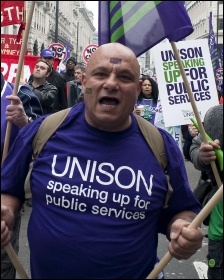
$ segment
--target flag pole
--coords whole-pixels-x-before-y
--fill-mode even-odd
[[[223,192],[223,187],[215,162],[211,162],[211,166],[217,183],[217,186],[220,188],[205,206],[188,227],[189,228],[196,228],[200,226],[200,225],[213,209],[222,198]],[[200,133],[204,142],[204,143],[208,143],[205,132],[195,101],[191,88],[184,69],[175,42],[171,41],[171,45],[177,62],[183,79],[184,83],[186,87],[191,104],[193,110],[198,124]],[[171,254],[168,251],[165,256],[161,259],[159,263],[152,271],[148,276],[146,279],[155,279],[170,261],[172,258]]]
[[[26,23],[26,1],[24,1],[23,17],[23,22]],[[24,79],[24,59],[23,62],[21,73],[21,78]],[[25,36],[24,30],[22,30],[22,42],[24,40],[24,36]]]
[[[184,83],[185,87],[186,87],[191,104],[196,119],[199,127],[199,131],[202,136],[203,141],[204,143],[208,143],[208,140],[207,140],[205,131],[199,114],[194,97],[188,80],[179,55],[175,42],[170,42],[176,59],[182,76]],[[211,164],[212,169],[217,183],[218,187],[220,187],[222,183],[218,172],[217,167],[214,161],[212,161]]]
[[[194,219],[190,224],[188,227],[189,229],[198,228],[204,220],[211,212],[216,205],[223,199],[223,186],[222,184],[213,196],[203,208],[200,212]],[[171,260],[172,258],[172,256],[169,251],[168,251],[163,257],[160,261],[147,277],[146,279],[156,279],[159,274],[166,266]]]
[[[28,18],[26,24],[26,26],[22,43],[20,54],[18,65],[17,73],[13,90],[13,95],[17,95],[22,70],[23,66],[24,57],[27,46],[28,38],[29,33],[35,4],[36,1],[31,1],[31,3]],[[12,243],[8,243],[4,248],[8,255],[11,261],[18,273],[21,279],[29,279],[16,254],[11,244]],[[2,162],[3,162],[7,154],[9,146],[10,134],[11,136],[12,122],[8,120],[6,131],[3,153],[2,158]]]
[[[14,95],[16,96],[18,91],[23,64],[25,53],[27,47],[28,37],[30,29],[33,13],[36,1],[31,1],[31,2],[28,19],[27,18],[26,26],[24,34],[24,39],[23,37],[22,44],[19,59],[17,72],[15,80],[15,82],[12,95]],[[12,122],[10,121],[7,122],[6,133],[5,138],[3,151],[2,158],[2,164],[8,152],[9,147],[9,143],[11,134],[12,126]],[[13,104],[13,102],[10,103]]]

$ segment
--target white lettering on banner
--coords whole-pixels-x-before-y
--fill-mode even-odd
[[[17,6],[10,6],[12,7],[7,7],[1,10],[1,23],[5,20],[14,21],[14,19],[12,15],[16,15],[16,19],[18,20],[23,19],[23,10],[19,9],[21,8]],[[5,19],[4,17],[5,14]]]
[[[11,63],[10,67],[7,63],[1,62],[1,71],[4,77],[6,74],[8,77],[7,81],[11,83],[16,76],[18,67],[18,64]],[[30,66],[28,65],[24,65],[24,77],[25,81],[29,81],[28,80],[31,74]]]
[[[52,175],[59,177],[63,177],[69,173],[69,178],[73,178],[75,169],[76,168],[84,182],[87,182],[88,178],[91,178],[90,182],[94,182],[95,178],[96,182],[102,185],[111,185],[115,181],[118,187],[125,189],[131,189],[135,184],[136,191],[139,192],[141,182],[144,185],[147,192],[150,197],[152,194],[152,185],[153,175],[150,176],[149,180],[149,184],[148,186],[147,181],[144,177],[141,170],[137,170],[137,175],[131,167],[125,166],[119,167],[116,171],[112,164],[106,162],[99,165],[97,169],[97,161],[87,160],[85,170],[82,170],[81,166],[77,157],[72,157],[68,156],[66,161],[64,171],[60,174],[56,172],[57,155],[54,155],[52,165]],[[130,183],[126,185],[122,184],[119,180],[119,175],[124,171],[130,171],[131,178]],[[100,174],[108,176],[110,180],[108,181],[102,180],[99,175],[95,176],[97,170]],[[104,167],[110,167],[111,173],[105,170],[104,171]],[[92,163],[92,168],[90,167]]]
[[[19,55],[20,54],[20,50],[15,50],[5,49],[1,49],[1,54],[14,55]]]

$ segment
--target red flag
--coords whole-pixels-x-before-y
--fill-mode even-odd
[[[1,27],[16,24],[21,24],[23,21],[23,17],[24,1],[1,1]]]

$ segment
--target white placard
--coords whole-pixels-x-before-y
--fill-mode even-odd
[[[182,125],[191,123],[190,118],[194,117],[194,113],[191,105],[187,91],[185,86],[176,60],[170,43],[159,43],[153,50],[153,54],[155,65],[160,98],[163,110],[164,121],[166,127]],[[202,121],[204,120],[204,116],[209,108],[218,104],[218,96],[212,66],[208,45],[208,39],[197,39],[199,40],[181,41],[176,44],[188,80],[193,94],[198,111]]]

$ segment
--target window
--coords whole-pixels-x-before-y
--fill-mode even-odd
[[[218,30],[223,30],[223,18],[219,18],[218,21]]]

